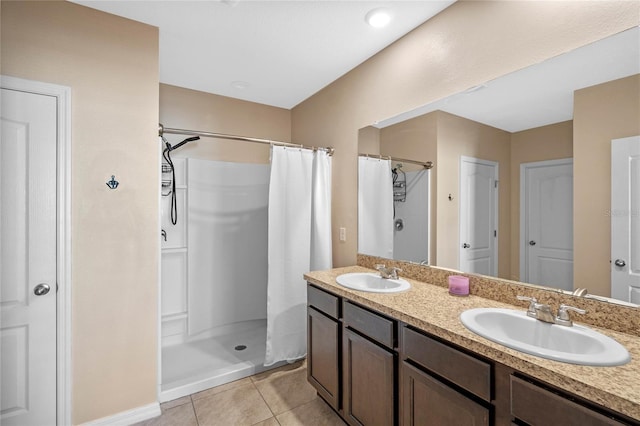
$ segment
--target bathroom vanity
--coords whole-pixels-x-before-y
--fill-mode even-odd
[[[337,275],[353,272],[372,272],[366,268],[355,266],[327,271],[311,272],[305,275],[308,283],[308,379],[320,395],[350,425],[503,425],[515,424],[600,425],[640,424],[640,337],[597,327],[593,328],[615,339],[627,348],[632,358],[629,363],[615,367],[596,367],[568,364],[528,355],[487,340],[466,329],[458,318],[463,311],[479,307],[494,307],[526,310],[526,306],[515,306],[476,296],[458,297],[449,295],[446,288],[410,279],[411,289],[401,293],[383,294],[355,291],[336,284]]]

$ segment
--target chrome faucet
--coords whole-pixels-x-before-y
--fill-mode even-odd
[[[572,293],[573,296],[585,296],[588,294],[588,290],[585,288],[576,288]]]
[[[558,315],[554,316],[549,305],[540,303],[538,303],[536,298],[523,296],[518,295],[516,299],[529,302],[529,306],[527,312],[527,316],[537,319],[544,322],[565,326],[572,326],[573,324],[570,318],[569,311],[573,311],[581,314],[585,314],[587,310],[580,309],[569,305],[561,304],[558,311]]]
[[[569,315],[569,311],[573,311],[581,314],[585,314],[587,310],[580,309],[569,305],[561,304],[558,311],[558,314],[555,319],[555,323],[561,325],[568,326],[572,326],[573,324]]]
[[[402,269],[394,267],[390,267],[388,268],[383,264],[376,264],[375,267],[380,273],[381,278],[386,279],[398,279],[398,272],[402,272]]]

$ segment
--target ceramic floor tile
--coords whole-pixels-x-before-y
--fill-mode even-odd
[[[254,425],[252,426],[280,426],[280,424],[276,419],[275,417],[271,417],[271,418],[261,422]]]
[[[191,395],[193,401],[203,398],[211,396],[231,389],[237,387],[253,383],[249,377],[247,377],[242,379],[211,388]]]
[[[174,426],[178,425],[183,426],[197,426],[198,424],[193,406],[190,402],[188,404],[184,404],[171,408],[163,408],[161,416],[136,424],[135,426]]]
[[[273,373],[267,376],[255,377],[254,384],[268,405],[272,412],[276,415],[292,409],[309,402],[317,397],[316,391],[307,381],[307,369],[298,367],[293,369],[287,370],[284,369]]]
[[[312,401],[277,416],[277,419],[281,426],[342,426],[346,425],[338,415],[320,398],[317,398]]]
[[[238,425],[245,425],[250,426],[273,417],[272,413],[252,383],[236,386],[227,390],[208,397],[196,399],[193,402],[198,422],[200,426],[210,426],[221,425],[225,426]]]
[[[185,396],[180,398],[160,404],[162,411],[179,406],[185,404],[191,404],[191,397],[189,396]]]
[[[306,357],[305,359],[273,369],[251,376],[251,380],[255,383],[280,375],[285,374],[289,372],[301,369],[306,369]]]

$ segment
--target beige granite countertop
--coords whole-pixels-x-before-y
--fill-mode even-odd
[[[450,296],[446,288],[406,278],[411,284],[411,289],[403,293],[383,294],[356,291],[337,285],[336,276],[351,272],[376,272],[360,266],[352,266],[324,271],[315,271],[305,274],[306,280],[337,295],[345,297],[458,345],[536,378],[633,418],[640,420],[640,337],[588,325],[587,326],[613,338],[626,347],[631,355],[631,361],[623,366],[605,367],[581,366],[549,360],[519,352],[488,340],[469,331],[459,320],[459,315],[467,309],[485,307],[519,309],[511,305],[472,295],[465,297]]]

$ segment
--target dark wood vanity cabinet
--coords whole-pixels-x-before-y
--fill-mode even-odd
[[[341,415],[344,420],[351,425],[369,425],[392,426],[397,424],[397,353],[394,349],[397,345],[397,322],[311,285],[308,285],[308,351],[307,376],[309,381],[316,389],[319,395]]]
[[[401,424],[405,426],[430,425],[434,426],[447,424],[463,426],[474,426],[489,425],[491,420],[492,366],[488,363],[468,355],[418,331],[408,327],[402,327],[401,350],[402,363],[401,370]]]
[[[340,410],[341,386],[340,380],[341,344],[341,325],[338,320],[340,303],[339,298],[312,286],[308,286],[308,319],[307,323],[308,353],[307,374],[308,380],[316,389],[320,396],[336,410]]]
[[[309,284],[308,289],[308,380],[317,390],[319,395],[351,425],[411,426],[448,425],[462,426],[509,425],[555,425],[572,426],[629,425],[640,426],[640,422],[535,379],[504,365],[476,354],[449,342]]]
[[[397,332],[397,325],[395,321],[344,300],[343,307],[343,417],[350,425],[374,425],[387,426],[396,424],[396,376],[397,354],[394,350]]]
[[[401,368],[402,403],[401,410],[401,425],[413,425],[436,426],[445,425],[472,426],[489,425],[489,409],[471,400],[432,376],[404,361]]]
[[[518,424],[537,425],[560,424],[564,426],[604,425],[640,425],[640,422],[608,411],[602,407],[600,409],[587,403],[580,402],[579,398],[556,391],[525,377],[510,375],[510,388],[511,414]]]

